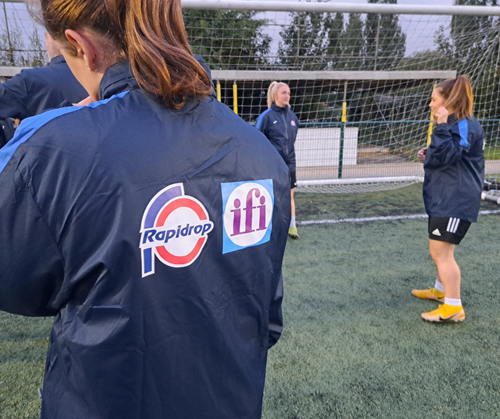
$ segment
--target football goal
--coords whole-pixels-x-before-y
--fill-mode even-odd
[[[423,180],[423,169],[416,157],[418,150],[426,145],[432,130],[431,116],[428,105],[434,84],[444,79],[466,74],[471,78],[475,92],[474,114],[485,130],[486,170],[488,174],[500,173],[500,142],[499,138],[500,104],[497,99],[500,93],[500,80],[498,76],[500,43],[500,7],[450,6],[407,6],[391,4],[348,4],[287,2],[183,0],[186,28],[194,52],[203,56],[211,68],[219,99],[249,123],[254,123],[260,114],[267,109],[266,94],[270,82],[276,80],[288,83],[292,92],[291,106],[301,122],[296,144],[297,170],[300,190],[314,192],[335,192],[366,191],[395,188]]]

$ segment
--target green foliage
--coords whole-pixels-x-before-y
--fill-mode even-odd
[[[500,22],[498,17],[488,16],[453,16],[449,32],[443,27],[436,33],[435,40],[438,51],[446,59],[448,68],[457,70],[458,75],[465,74],[469,76],[473,85],[475,101],[474,116],[478,119],[500,119],[500,104],[498,100],[500,89],[499,64],[500,60]],[[500,133],[498,124],[488,124],[484,127],[487,140],[498,140]],[[469,5],[484,6],[497,3],[484,0],[456,0],[457,5]]]
[[[303,13],[291,13],[291,23],[285,30],[280,33],[282,40],[279,45],[278,54],[281,67],[284,67],[289,70],[298,70],[302,71],[315,70],[335,70],[342,64],[341,57],[343,49],[340,35],[344,30],[344,25],[343,14],[337,14],[305,12]]]
[[[395,69],[404,55],[406,38],[401,29],[397,15],[368,15],[364,21],[359,14],[295,12],[290,14],[290,25],[280,32],[282,40],[279,44],[277,65],[283,69],[290,70],[309,71],[388,70]],[[294,110],[301,114],[302,122],[340,121],[343,98],[343,86],[325,91],[318,84],[305,87],[303,92],[296,92],[302,99],[304,95],[314,97],[314,101],[305,103],[293,103]],[[361,104],[363,98],[371,101],[374,92],[349,91],[348,98],[350,120],[364,120],[359,117],[363,112],[356,103]],[[377,107],[375,103],[368,104],[365,100],[362,106]],[[384,0],[384,2],[395,2],[395,0]]]
[[[368,14],[366,20],[364,29],[365,47],[365,61],[364,68],[375,71],[378,70],[390,70],[395,69],[405,53],[406,47],[406,36],[403,32],[399,24],[399,19],[397,15],[382,15]],[[368,3],[387,3],[396,4],[398,0],[369,0]]]
[[[365,40],[363,31],[364,23],[361,19],[361,15],[353,13],[354,14],[349,14],[349,19],[344,31],[340,35],[342,50],[342,59],[340,65],[338,66],[338,70],[344,70],[353,69],[363,61]]]
[[[21,29],[17,20],[9,20],[9,25],[4,27],[0,28],[0,66],[36,67],[41,67],[45,65],[46,61],[45,48],[39,37],[37,30],[34,27],[29,38],[29,43],[28,48],[24,43]]]
[[[1,28],[0,37],[0,66],[18,66],[22,64],[22,60],[20,60],[20,55],[16,52],[24,49],[24,44],[22,40],[22,34],[17,22],[10,25],[8,31],[6,27]]]
[[[254,19],[257,12],[248,11],[198,10],[184,9],[183,13],[186,30],[193,53],[201,55],[212,69],[229,69],[237,67],[239,69],[255,69],[267,63],[266,57],[270,49],[271,37],[263,32],[262,27],[267,23],[267,19]]]
[[[45,49],[39,37],[38,33],[35,29],[30,36],[30,42],[31,50],[27,56],[27,59],[24,65],[28,67],[43,67],[46,63],[46,56]]]
[[[406,37],[399,24],[399,18],[395,15],[380,15],[368,14],[364,22],[359,14],[349,14],[346,22],[343,14],[338,14],[303,12],[290,13],[290,24],[280,33],[282,40],[279,45],[278,55],[280,67],[290,70],[386,70],[395,69],[405,53],[406,47]],[[396,3],[396,0],[370,0],[370,2],[391,3]]]

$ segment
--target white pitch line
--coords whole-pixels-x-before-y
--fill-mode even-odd
[[[333,220],[321,220],[299,221],[296,223],[299,225],[332,224],[348,223],[359,222],[382,221],[387,221],[407,219],[415,219],[428,218],[427,214],[415,214],[413,215],[390,216],[378,217],[356,218],[349,218]],[[491,211],[483,211],[479,212],[479,215],[483,215],[500,214],[500,210],[493,210]]]

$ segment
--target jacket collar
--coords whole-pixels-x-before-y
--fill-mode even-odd
[[[288,107],[281,107],[277,105],[277,104],[273,102],[271,106],[271,109],[278,112],[286,112],[288,109]]]
[[[138,87],[137,82],[134,77],[128,61],[121,61],[107,68],[101,81],[99,89],[99,100],[103,100],[125,91],[135,89]]]
[[[65,59],[64,59],[63,55],[58,55],[60,56],[53,57],[48,64],[48,66],[49,66],[66,63]]]
[[[455,114],[451,114],[448,116],[447,123],[451,125],[452,124],[456,123],[457,121],[457,116],[456,118]]]

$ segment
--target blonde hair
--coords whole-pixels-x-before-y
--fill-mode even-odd
[[[272,103],[274,103],[274,98],[277,94],[279,89],[284,86],[289,87],[286,83],[279,82],[275,81],[273,81],[268,88],[267,99],[268,108],[271,108]],[[289,104],[288,107],[290,107]]]

